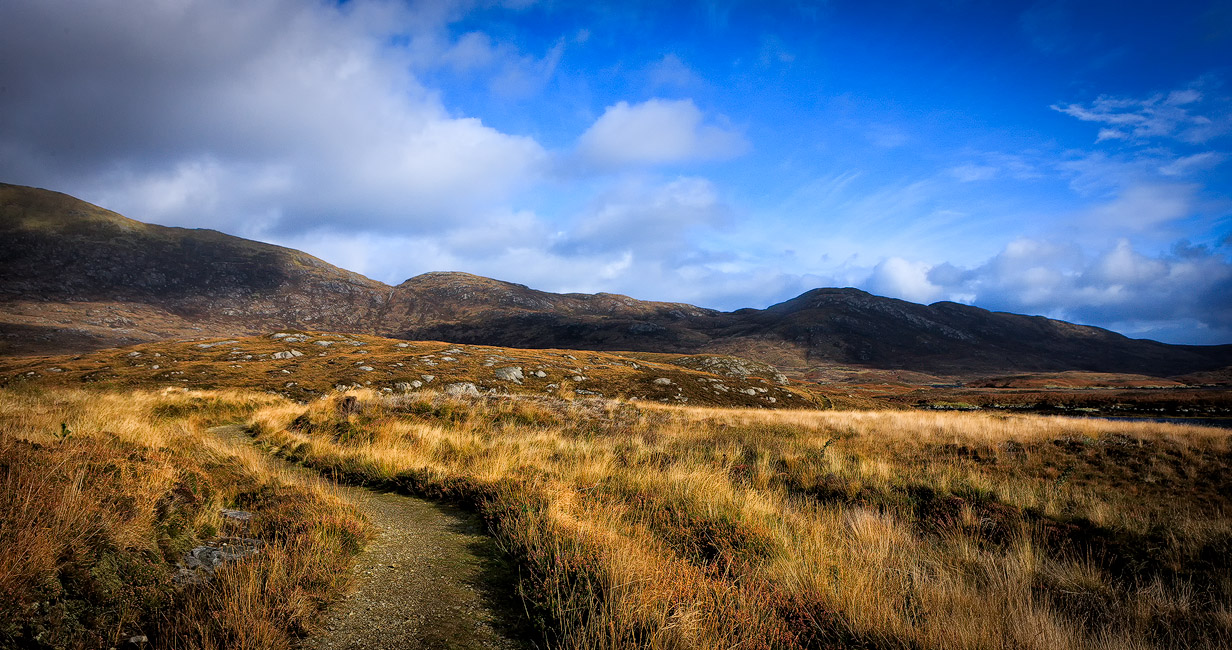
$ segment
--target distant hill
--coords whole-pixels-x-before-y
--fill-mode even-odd
[[[644,301],[616,294],[557,294],[463,273],[426,273],[393,287],[328,264],[303,252],[204,230],[162,227],[136,221],[59,193],[0,183],[0,354],[69,352],[170,338],[249,335],[288,327],[521,348],[562,348],[636,352],[733,355],[766,362],[797,375],[836,365],[964,376],[1073,370],[1167,376],[1216,370],[1232,365],[1232,346],[1181,346],[1128,338],[1104,329],[944,302],[927,306],[875,296],[855,289],[820,288],[763,310],[716,311],[685,304]]]

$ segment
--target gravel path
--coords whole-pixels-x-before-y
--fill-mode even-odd
[[[305,640],[300,646],[306,650],[347,649],[511,649],[528,647],[501,634],[498,621],[488,602],[491,590],[485,587],[485,574],[495,560],[493,542],[471,516],[420,499],[347,487],[344,492],[363,508],[381,532],[358,559],[355,590],[328,612],[322,635]]]
[[[537,646],[515,639],[532,637],[521,604],[512,591],[512,572],[477,517],[455,508],[408,496],[338,485],[337,492],[363,509],[379,532],[357,559],[353,591],[324,614],[320,634],[301,640],[302,650],[523,650]],[[216,434],[252,442],[237,425],[212,428]],[[306,468],[279,461],[289,472],[313,480],[326,480]]]

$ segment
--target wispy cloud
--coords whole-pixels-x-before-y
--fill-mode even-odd
[[[1087,104],[1072,103],[1051,105],[1052,109],[1084,121],[1105,125],[1098,133],[1097,142],[1112,140],[1126,140],[1143,141],[1156,138],[1171,138],[1190,143],[1202,143],[1227,133],[1232,125],[1227,114],[1202,114],[1199,110],[1204,95],[1196,88],[1184,88],[1165,94],[1156,94],[1143,99],[1107,96],[1101,96]]]

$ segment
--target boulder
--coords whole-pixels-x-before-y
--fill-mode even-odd
[[[444,389],[446,394],[455,397],[479,397],[480,394],[475,384],[468,382],[459,382],[446,385]]]
[[[521,367],[513,366],[496,369],[495,374],[498,379],[506,381],[510,381],[521,384],[524,377],[523,371]]]

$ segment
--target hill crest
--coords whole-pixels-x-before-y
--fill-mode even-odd
[[[0,183],[0,354],[74,351],[187,336],[239,336],[289,327],[518,348],[562,348],[684,354],[728,354],[767,362],[802,377],[819,368],[846,365],[957,376],[1066,371],[1121,372],[1160,376],[1209,371],[1232,365],[1232,346],[1182,346],[1132,339],[1098,328],[944,302],[925,305],[881,297],[853,288],[818,288],[767,308],[724,312],[681,303],[644,301],[618,294],[557,294],[463,272],[430,272],[391,286],[329,264],[303,252],[205,230],[172,228],[142,223],[60,193]]]

